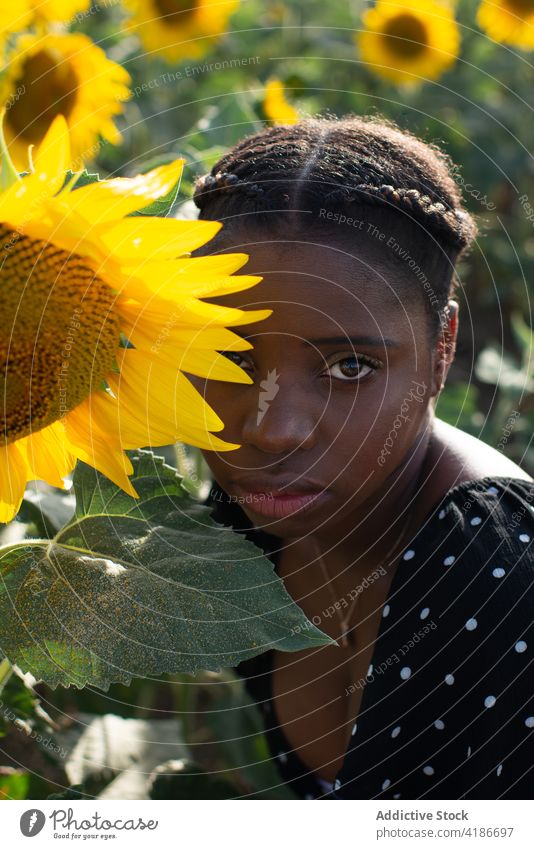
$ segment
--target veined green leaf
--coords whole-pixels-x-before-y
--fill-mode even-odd
[[[168,672],[196,673],[200,670],[221,670],[272,648],[291,651],[335,642],[309,622],[274,572],[273,565],[263,552],[240,534],[211,520],[210,509],[194,500],[186,491],[177,472],[149,451],[130,454],[136,471],[132,479],[140,498],[132,498],[91,467],[79,463],[73,477],[77,508],[74,518],[50,540],[26,540],[0,550],[0,649],[11,662],[52,686],[90,684],[106,689],[113,682],[129,683],[132,677]]]

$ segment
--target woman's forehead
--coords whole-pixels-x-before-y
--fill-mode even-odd
[[[243,292],[207,300],[224,305],[247,309],[270,308],[274,311],[269,318],[249,326],[251,334],[257,328],[260,334],[272,333],[275,328],[280,332],[293,332],[304,324],[310,331],[335,333],[337,329],[352,334],[365,328],[373,328],[373,335],[382,328],[413,322],[418,317],[411,298],[407,301],[407,286],[374,256],[365,255],[363,251],[350,251],[315,243],[296,240],[277,241],[243,242],[223,252],[239,251],[249,254],[249,262],[241,269],[242,273],[262,276],[261,282]]]

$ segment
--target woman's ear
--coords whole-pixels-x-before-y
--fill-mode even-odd
[[[453,361],[455,353],[458,328],[458,321],[459,305],[454,299],[449,299],[448,304],[444,311],[438,339],[434,353],[433,376],[431,397],[437,396],[444,387],[448,372]]]

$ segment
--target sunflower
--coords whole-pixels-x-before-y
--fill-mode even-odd
[[[17,0],[17,3],[3,3],[0,9],[0,33],[3,41],[7,35],[24,30],[27,25],[31,23],[33,16],[31,0]]]
[[[209,433],[223,428],[223,423],[184,374],[251,384],[247,373],[220,352],[246,350],[253,346],[227,328],[267,318],[271,309],[243,311],[198,300],[250,288],[262,278],[231,275],[249,259],[242,254],[190,258],[189,253],[211,239],[220,228],[219,222],[190,221],[130,215],[171,192],[181,175],[183,159],[134,178],[116,178],[75,188],[64,176],[70,165],[68,130],[63,116],[56,116],[34,158],[32,172],[21,178],[12,170],[4,147],[1,174],[5,188],[0,194],[0,276],[0,384],[4,424],[0,436],[0,521],[7,522],[17,513],[27,480],[42,479],[60,488],[78,458],[92,465],[133,496],[137,495],[128,477],[133,468],[123,449],[183,442],[212,450],[229,450],[239,447]]]
[[[94,157],[98,149],[100,136],[115,145],[121,137],[111,118],[123,111],[122,102],[130,96],[130,76],[123,67],[107,58],[104,52],[83,34],[48,34],[41,36],[26,34],[17,39],[14,56],[0,87],[0,102],[14,101],[5,119],[5,133],[13,161],[22,170],[26,167],[28,145],[40,143],[56,114],[64,114],[70,128],[73,160],[79,168],[84,159]],[[13,93],[24,92],[15,99]]]
[[[124,5],[134,14],[128,25],[139,37],[146,51],[159,53],[172,62],[190,58],[195,59],[204,55],[211,46],[214,40],[226,31],[229,18],[239,6],[239,0],[124,0]]]
[[[480,5],[477,12],[477,22],[490,38],[496,41],[510,44],[521,49],[529,50],[534,48],[534,4],[533,0],[485,0]]]
[[[266,118],[276,124],[296,124],[299,120],[299,115],[297,111],[285,98],[284,86],[279,79],[273,78],[267,82],[262,106]]]
[[[455,62],[459,49],[459,30],[449,6],[434,0],[408,0],[401,4],[378,0],[377,5],[362,15],[362,21],[365,28],[355,37],[362,57],[375,74],[397,83],[416,85],[427,79],[436,79]]]
[[[35,17],[44,21],[51,22],[70,22],[78,13],[82,13],[89,9],[92,0],[30,0],[30,4],[33,9]]]

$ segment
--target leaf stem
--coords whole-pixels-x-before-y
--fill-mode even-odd
[[[7,683],[13,672],[13,666],[7,658],[4,658],[0,663],[0,694]]]
[[[12,161],[5,138],[3,128],[6,109],[4,108],[0,110],[0,151],[1,159],[0,182],[0,189],[5,190],[21,179],[19,174]]]

